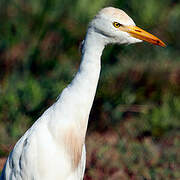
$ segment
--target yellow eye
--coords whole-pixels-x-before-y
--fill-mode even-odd
[[[118,28],[123,25],[119,24],[121,23],[115,22],[114,22],[113,25],[115,28]]]

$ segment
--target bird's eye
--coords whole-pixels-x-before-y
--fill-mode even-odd
[[[113,25],[115,28],[118,28],[123,25],[117,22],[114,22]]]

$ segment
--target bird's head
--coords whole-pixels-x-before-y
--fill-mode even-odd
[[[143,40],[156,45],[163,46],[164,48],[165,44],[162,41],[153,35],[136,26],[133,20],[123,11],[119,9],[111,7],[107,7],[107,8],[102,9],[95,17],[90,24],[89,28],[92,29],[104,37],[106,44],[112,43],[125,44],[125,43],[130,44],[140,42]]]

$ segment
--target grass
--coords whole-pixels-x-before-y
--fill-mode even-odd
[[[144,120],[136,119],[127,119],[122,123],[118,124],[115,129],[110,127],[104,132],[92,132],[88,134],[87,139],[87,166],[85,176],[85,180],[97,180],[101,179],[110,180],[116,180],[120,179],[124,180],[128,179],[139,180],[173,180],[178,180],[180,177],[180,159],[178,153],[180,149],[180,142],[179,135],[178,131],[171,131],[162,137],[157,139],[158,138],[153,138],[150,134],[146,132],[142,133],[138,133],[137,124],[142,124]]]

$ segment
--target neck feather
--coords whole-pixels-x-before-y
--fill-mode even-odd
[[[65,144],[66,151],[69,152],[69,156],[71,160],[72,167],[77,167],[81,159],[82,151],[83,144],[84,144],[87,127],[89,115],[91,109],[95,94],[100,73],[101,63],[101,55],[104,48],[104,44],[99,34],[89,29],[84,42],[82,57],[80,66],[78,71],[71,83],[68,87],[64,89],[59,98],[52,108],[53,108],[53,116],[55,116],[51,122],[49,128],[52,129],[52,133],[56,138],[58,142],[63,136],[63,141]]]
[[[71,88],[74,93],[80,97],[77,101],[77,102],[82,109],[84,109],[84,115],[85,113],[87,117],[89,114],[94,98],[100,73],[101,65],[101,58],[102,52],[105,46],[103,41],[99,34],[90,29],[87,34],[85,40],[84,45],[82,51],[82,57],[80,66],[78,71],[69,88]]]
[[[83,133],[85,136],[88,120],[89,114],[91,109],[95,94],[99,77],[100,73],[101,65],[101,57],[105,44],[99,34],[94,31],[90,29],[89,29],[87,33],[82,51],[82,57],[80,66],[78,71],[71,83],[62,93],[59,99],[59,102],[64,102],[62,103],[58,103],[60,104],[63,111],[67,116],[68,121],[70,121],[70,123],[74,122],[75,126],[78,126],[78,128],[84,129]]]

